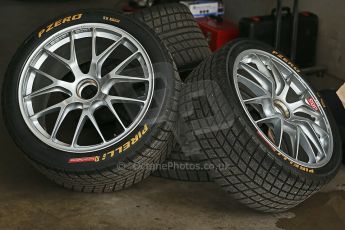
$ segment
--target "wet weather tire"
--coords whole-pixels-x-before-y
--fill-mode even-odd
[[[170,4],[163,4],[144,9],[141,11],[134,13],[134,17],[146,23],[149,27],[153,29],[163,42],[171,53],[180,73],[189,72],[195,68],[198,64],[211,54],[211,51],[205,38],[189,9],[184,5],[176,3]]]
[[[211,51],[204,36],[190,11],[185,5],[175,3],[171,4],[163,4],[144,9],[142,11],[134,13],[134,17],[146,23],[149,27],[153,29],[169,50],[178,68],[181,78],[183,79],[201,62],[207,57],[211,55]],[[170,179],[186,181],[210,181],[206,170],[200,168],[200,164],[192,157],[188,157],[182,152],[180,146],[176,145],[172,153],[168,155],[167,160],[164,164],[167,168],[156,171],[155,175]]]
[[[208,170],[205,169],[201,161],[197,157],[189,156],[185,156],[180,146],[177,143],[167,158],[166,160],[161,166],[161,168],[155,171],[153,175],[164,178],[169,179],[190,182],[210,182],[211,180],[208,174]]]
[[[228,45],[207,59],[195,69],[187,79],[181,94],[180,111],[187,128],[187,134],[189,138],[198,149],[190,152],[197,156],[205,163],[214,165],[215,169],[209,171],[211,179],[221,186],[240,202],[254,209],[265,212],[279,212],[284,211],[297,205],[318,191],[335,176],[341,161],[341,143],[336,126],[322,99],[316,96],[301,77],[299,69],[289,60],[272,49],[255,41],[245,40],[238,40]],[[327,155],[317,154],[317,147],[310,147],[307,137],[297,128],[300,137],[297,146],[315,151],[316,159],[310,154],[301,150],[299,155],[294,158],[288,155],[288,142],[283,134],[280,138],[275,135],[275,125],[254,125],[253,120],[260,124],[270,119],[269,115],[278,119],[283,124],[287,123],[296,124],[311,135],[317,130],[318,135],[313,139],[317,145],[322,147]],[[311,122],[304,118],[294,119],[299,116],[289,103],[283,100],[280,96],[284,92],[285,86],[291,86],[295,90],[302,89],[298,98],[304,107],[298,111],[321,117],[317,122]],[[271,104],[272,98],[281,98],[275,102]],[[263,93],[255,98],[251,98],[258,92]],[[277,148],[279,140],[283,140],[280,148]],[[261,111],[260,102],[264,105],[265,110]],[[302,97],[303,92],[307,92],[307,97]],[[278,81],[284,86],[278,88]],[[325,127],[322,131],[317,125]],[[292,107],[289,111],[284,109]],[[308,128],[309,123],[313,129]],[[316,142],[322,138],[322,142]],[[292,128],[287,130],[292,132]]]
[[[153,169],[149,165],[162,163],[172,148],[177,111],[180,81],[177,71],[169,53],[156,35],[144,24],[126,16],[105,11],[77,11],[59,17],[44,25],[32,34],[17,51],[8,68],[3,87],[2,103],[5,122],[8,130],[16,144],[39,171],[58,184],[75,191],[90,192],[110,192],[126,188],[143,180],[150,175]]]

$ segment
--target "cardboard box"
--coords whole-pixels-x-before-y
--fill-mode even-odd
[[[215,1],[180,1],[180,3],[186,5],[190,10],[194,17],[198,18],[199,17],[203,17],[213,15],[218,15],[219,11],[219,3]]]
[[[337,94],[340,99],[342,102],[344,106],[345,109],[345,84],[343,84],[341,88],[337,91]]]

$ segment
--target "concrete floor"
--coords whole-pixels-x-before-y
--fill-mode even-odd
[[[212,183],[188,183],[166,180],[153,177],[127,190],[111,194],[84,194],[67,191],[57,186],[35,171],[27,162],[24,157],[8,136],[0,118],[0,143],[1,149],[0,172],[0,229],[266,229],[345,229],[345,168],[343,167],[337,177],[323,192],[316,195],[298,207],[286,213],[274,215],[262,214],[247,209],[232,199],[216,185]],[[108,0],[78,0],[70,1],[52,0],[40,1],[26,0],[18,1],[0,0],[0,27],[2,31],[0,37],[0,72],[1,82],[8,63],[16,48],[31,31],[54,15],[73,9],[94,7],[101,8],[114,8],[117,2]]]

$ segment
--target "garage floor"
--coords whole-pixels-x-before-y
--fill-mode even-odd
[[[343,167],[337,178],[321,193],[314,196],[303,204],[287,213],[272,215],[254,212],[244,207],[233,200],[214,183],[188,183],[166,180],[152,177],[142,183],[127,190],[111,194],[84,194],[67,191],[57,186],[36,172],[27,162],[21,153],[8,136],[1,119],[0,136],[1,155],[0,166],[0,229],[266,229],[345,229],[345,167]],[[1,0],[0,5],[0,69],[1,83],[8,63],[16,48],[31,31],[54,15],[73,9],[94,7],[101,8],[115,9],[119,1],[103,0]]]

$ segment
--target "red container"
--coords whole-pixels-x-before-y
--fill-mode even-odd
[[[222,46],[230,41],[239,37],[239,30],[237,25],[231,22],[225,20],[219,21],[215,19],[209,18],[199,18],[197,20],[200,27],[207,39],[209,43],[210,47],[212,51],[215,51],[222,47]]]

